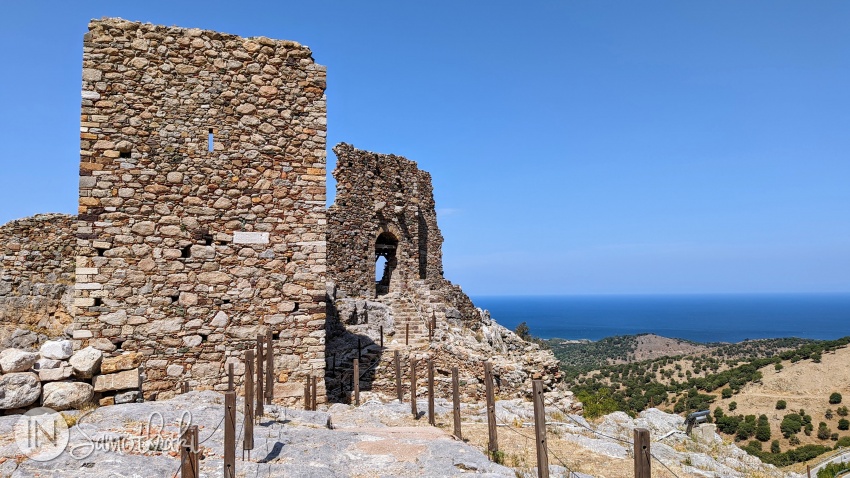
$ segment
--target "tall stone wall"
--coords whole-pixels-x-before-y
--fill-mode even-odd
[[[390,290],[416,280],[423,280],[436,286],[442,285],[443,275],[441,250],[443,239],[438,227],[430,173],[418,169],[416,163],[400,156],[381,154],[360,150],[342,142],[334,148],[337,159],[337,166],[334,172],[337,188],[335,203],[329,208],[328,253],[330,275],[343,295],[359,297],[374,297],[376,293],[376,243],[382,234],[388,234],[397,241],[396,262],[389,285]]]
[[[74,239],[75,218],[69,215],[57,214],[43,214],[6,223],[0,229],[0,249],[2,253],[0,264],[0,348],[34,345],[37,340],[36,336],[52,337],[61,336],[71,324],[72,304],[74,292]]]
[[[241,361],[241,353],[262,331],[273,330],[276,359],[284,392],[294,397],[302,392],[295,382],[309,373],[323,377],[326,260],[325,225],[326,69],[314,62],[309,49],[294,42],[240,37],[217,32],[142,24],[118,19],[92,20],[84,40],[81,129],[80,199],[77,231],[75,339],[83,346],[95,339],[109,338],[122,351],[137,351],[145,356],[145,397],[176,391],[179,380],[220,389],[226,386],[224,363]]]

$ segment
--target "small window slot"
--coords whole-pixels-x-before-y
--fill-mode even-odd
[[[129,151],[120,151],[119,156],[121,158],[131,158],[131,152]]]
[[[191,245],[188,245],[181,249],[181,257],[184,258],[190,258],[191,256]]]

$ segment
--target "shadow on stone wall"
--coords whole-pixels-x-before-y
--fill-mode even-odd
[[[333,298],[327,297],[327,310],[325,330],[326,335],[325,370],[325,384],[327,392],[327,402],[352,403],[354,399],[353,363],[358,357],[358,346],[360,359],[359,363],[360,387],[360,392],[371,391],[373,382],[375,378],[375,370],[380,362],[384,351],[380,343],[380,334],[377,341],[368,332],[358,333],[349,329],[347,325],[358,325],[358,317],[356,312],[346,313],[340,313]]]

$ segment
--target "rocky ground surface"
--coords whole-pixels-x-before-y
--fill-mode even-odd
[[[482,451],[486,446],[486,416],[483,404],[465,404],[462,408],[464,442],[451,437],[451,404],[441,399],[435,404],[437,427],[428,426],[426,417],[413,420],[409,403],[366,401],[358,407],[336,403],[316,413],[269,405],[263,418],[254,428],[254,449],[243,460],[241,438],[237,442],[237,476],[362,477],[419,477],[474,476],[515,478],[537,476],[533,456],[533,442],[521,437],[533,437],[533,405],[518,398],[496,402],[500,447],[505,450],[505,467],[491,462]],[[180,464],[177,444],[181,421],[199,426],[201,476],[220,476],[223,464],[223,395],[212,391],[185,393],[170,400],[109,406],[86,413],[74,411],[65,412],[72,425],[67,451],[53,461],[39,462],[23,455],[13,439],[16,416],[0,417],[0,477],[130,477],[174,476]],[[555,401],[547,405],[551,476],[568,476],[572,478],[633,477],[630,439],[636,426],[651,430],[654,476],[799,478],[764,464],[706,429],[697,440],[684,436],[682,418],[650,408],[635,419],[617,412],[592,425],[579,416],[566,414]],[[241,398],[238,402],[237,437],[242,437]],[[427,410],[427,401],[418,400],[418,410]],[[531,453],[531,459],[517,459],[519,453]]]
[[[425,426],[389,427],[381,421],[403,412],[399,404],[380,413],[367,406],[357,410],[345,405],[335,405],[327,412],[309,412],[268,405],[264,417],[254,429],[254,450],[243,461],[241,441],[237,444],[237,476],[360,477],[440,477],[462,475],[489,477],[516,477],[511,469],[492,463],[480,451],[437,428]],[[14,416],[0,417],[0,476],[23,477],[172,477],[178,469],[181,460],[175,451],[180,420],[188,411],[193,424],[199,425],[199,438],[204,457],[201,461],[201,476],[220,476],[223,464],[223,394],[208,391],[183,394],[171,400],[102,407],[84,417],[71,429],[70,450],[52,461],[40,462],[22,456],[13,439]],[[148,420],[154,414],[153,433],[148,433]],[[237,420],[237,433],[243,428],[241,416]],[[93,451],[92,442],[99,445]],[[123,446],[124,452],[114,451]]]

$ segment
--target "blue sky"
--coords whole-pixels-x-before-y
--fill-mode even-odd
[[[82,39],[89,19],[103,16],[296,40],[311,47],[318,62],[328,66],[328,147],[345,140],[360,148],[407,156],[432,173],[443,235],[446,276],[472,294],[602,294],[766,292],[850,292],[850,31],[850,3],[845,1],[563,2],[185,2],[148,1],[0,2],[0,99],[4,108],[0,120],[0,223],[39,212],[75,212],[77,191],[79,98]]]

